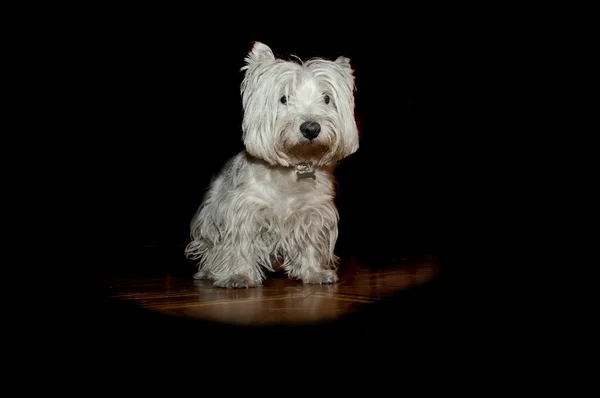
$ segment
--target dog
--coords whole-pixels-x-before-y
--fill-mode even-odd
[[[245,149],[231,158],[212,180],[190,225],[191,239],[185,248],[185,258],[197,261],[198,270],[193,278],[210,280],[214,286],[228,288],[244,288],[261,286],[266,277],[266,271],[274,271],[277,263],[290,278],[309,284],[331,284],[337,282],[339,258],[333,253],[338,234],[339,213],[334,203],[335,196],[333,170],[338,162],[356,152],[359,147],[359,134],[355,117],[355,75],[348,58],[341,56],[334,60],[315,58],[303,61],[296,57],[291,60],[276,58],[268,46],[260,42],[254,42],[241,69],[244,74],[241,86],[242,108],[242,139]]]

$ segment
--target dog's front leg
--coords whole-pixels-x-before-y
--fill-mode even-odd
[[[262,240],[257,239],[256,227],[254,223],[240,218],[235,224],[231,224],[220,232],[206,228],[206,233],[214,233],[210,237],[205,236],[212,244],[205,245],[206,249],[200,254],[200,268],[193,278],[211,280],[215,286],[229,288],[246,288],[261,285],[265,277],[264,271],[261,266],[261,258],[265,257],[265,246]]]
[[[264,273],[255,258],[251,250],[252,243],[243,241],[236,242],[239,247],[232,247],[231,252],[222,254],[227,258],[221,270],[212,270],[211,275],[214,282],[214,286],[228,288],[244,288],[255,287],[261,285],[264,278]]]
[[[330,254],[323,255],[315,246],[311,246],[303,250],[301,256],[298,273],[300,278],[304,283],[313,284],[331,284],[337,282],[338,278],[335,268],[335,264],[330,260],[331,256]]]
[[[301,279],[304,283],[315,284],[329,284],[337,282],[338,278],[336,271],[338,259],[334,254],[334,248],[338,233],[337,223],[335,217],[335,212],[331,211],[331,217],[323,217],[323,213],[312,212],[297,218],[295,225],[296,230],[294,234],[296,238],[293,245],[294,248],[293,259],[284,267],[290,277]]]

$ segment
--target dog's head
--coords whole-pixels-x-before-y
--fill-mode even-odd
[[[246,63],[242,70],[245,74],[241,87],[243,110],[243,142],[249,153],[274,165],[293,166],[303,162],[309,162],[317,166],[324,166],[335,162],[355,152],[359,146],[358,132],[354,114],[354,78],[349,58],[340,57],[333,61],[322,59],[312,59],[305,62],[294,62],[275,58],[270,48],[262,43],[256,42],[246,58]]]

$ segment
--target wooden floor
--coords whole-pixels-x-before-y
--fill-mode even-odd
[[[139,278],[110,277],[102,282],[110,297],[134,303],[138,306],[173,316],[205,320],[237,325],[303,324],[334,320],[344,315],[373,304],[382,302],[404,289],[432,280],[438,275],[439,261],[434,255],[398,259],[393,266],[377,267],[365,265],[353,260],[342,264],[338,272],[340,279],[338,283],[331,285],[305,285],[298,281],[288,279],[286,275],[280,273],[270,274],[262,287],[236,290],[213,287],[208,281],[194,281],[190,275],[166,273],[162,276]]]

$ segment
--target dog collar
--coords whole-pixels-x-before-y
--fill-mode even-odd
[[[296,170],[297,181],[301,180],[302,179],[309,178],[316,179],[315,172],[315,171],[310,163],[306,162],[300,162],[295,166]]]

